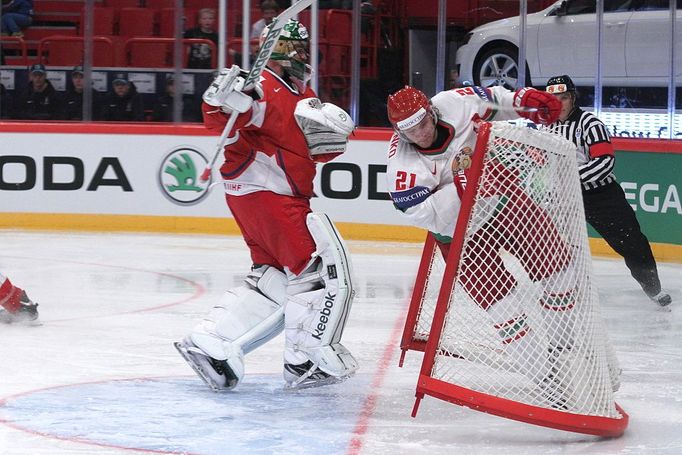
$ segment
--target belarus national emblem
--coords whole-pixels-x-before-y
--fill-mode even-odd
[[[452,170],[454,174],[458,174],[459,172],[470,168],[472,163],[472,159],[473,151],[470,147],[463,147],[460,151],[454,158],[452,164]]]

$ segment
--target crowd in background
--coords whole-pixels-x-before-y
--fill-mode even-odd
[[[17,80],[13,91],[0,84],[0,118],[22,120],[83,120],[83,66],[76,66],[67,74],[65,91],[56,90],[48,78],[46,67],[40,62],[29,67],[28,81]],[[162,89],[158,90],[155,101],[145,94],[144,102],[134,83],[128,79],[125,73],[117,73],[106,93],[91,89],[92,110],[92,120],[111,121],[144,121],[173,122],[175,83],[171,77]],[[22,30],[31,25],[33,1],[28,0],[13,0],[3,5],[2,16],[3,35],[22,36]],[[263,0],[259,3],[260,15],[251,25],[251,58],[258,49],[258,39],[267,25],[291,3],[285,0]],[[185,30],[183,37],[187,39],[207,39],[218,45],[217,16],[216,9],[204,8],[197,12],[196,26]],[[187,69],[212,69],[213,48],[206,44],[193,44],[188,48]],[[181,122],[201,122],[201,97],[184,93],[182,97]],[[351,9],[353,4],[351,0],[321,0],[319,8]],[[241,64],[242,55],[234,49],[228,49],[230,60],[228,64]],[[368,98],[375,100],[374,91],[365,84],[364,89]],[[372,1],[364,0],[362,4],[364,13],[372,9]],[[374,118],[383,117],[383,113],[379,114],[367,108],[367,114]],[[382,90],[380,107],[384,106],[384,95]],[[196,87],[197,93],[203,91],[203,87]],[[325,57],[319,54],[320,62]],[[26,16],[18,18],[17,13]],[[370,106],[378,104],[371,101]]]

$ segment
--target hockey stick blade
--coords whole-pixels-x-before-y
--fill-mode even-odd
[[[246,91],[252,89],[259,80],[274,50],[275,45],[284,26],[287,22],[312,4],[313,0],[300,0],[275,17],[269,26],[268,33],[258,51],[254,63],[245,80],[242,91]],[[233,127],[236,121],[237,113],[233,111],[221,135],[215,152],[213,157],[200,176],[202,182],[208,181],[213,167],[218,157],[223,150]]]

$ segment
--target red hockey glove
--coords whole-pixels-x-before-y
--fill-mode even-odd
[[[548,93],[531,88],[522,88],[517,91],[514,97],[514,107],[519,107],[536,108],[538,111],[530,112],[518,112],[520,116],[528,119],[535,123],[546,125],[550,124],[558,120],[561,109],[561,102],[555,96]]]

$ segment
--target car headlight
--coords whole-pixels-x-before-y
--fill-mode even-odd
[[[468,32],[464,37],[460,45],[466,45],[470,40],[473,35],[473,33],[472,32]]]

